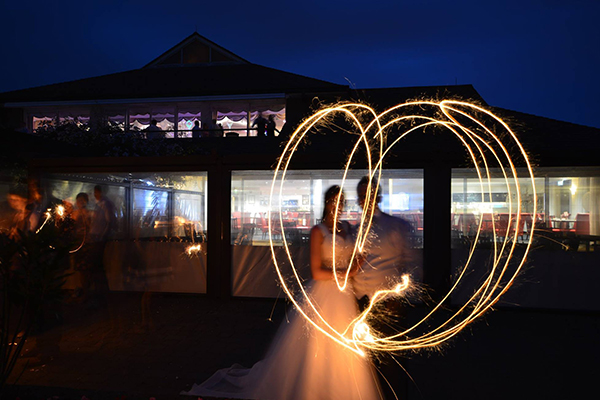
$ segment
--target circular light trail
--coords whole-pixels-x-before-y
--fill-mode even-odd
[[[290,137],[276,165],[270,191],[268,223],[271,253],[281,287],[300,314],[319,331],[346,348],[361,355],[371,352],[396,352],[437,346],[451,338],[491,308],[510,287],[523,266],[531,246],[537,211],[537,200],[533,170],[525,151],[514,133],[506,123],[485,108],[464,101],[444,100],[440,101],[414,101],[397,105],[380,114],[367,105],[356,103],[341,104],[319,110],[303,121]],[[342,331],[334,329],[319,312],[318,305],[312,301],[296,268],[286,239],[281,200],[277,203],[278,217],[275,222],[270,216],[276,199],[281,199],[288,169],[295,153],[301,144],[306,143],[307,136],[321,128],[333,126],[351,134],[355,141],[344,167],[341,186],[343,190],[351,166],[360,149],[364,147],[370,180],[360,221],[357,227],[357,237],[351,259],[341,268],[335,257],[335,231],[333,235],[334,276],[339,291],[349,290],[349,267],[364,249],[373,218],[379,186],[371,183],[380,181],[384,160],[405,137],[438,127],[454,135],[464,147],[475,169],[482,199],[492,199],[492,170],[499,170],[506,190],[509,214],[504,237],[497,236],[496,229],[498,222],[492,219],[492,260],[486,277],[463,305],[449,315],[442,311],[442,305],[465,279],[472,266],[473,257],[481,235],[483,218],[480,218],[476,234],[465,263],[448,292],[421,320],[410,327],[387,336],[373,328],[373,320],[383,318],[377,311],[377,303],[391,296],[402,296],[414,287],[409,275],[402,275],[399,281],[374,295],[369,306]],[[525,200],[521,193],[520,182],[524,180],[531,185],[533,194],[531,223],[528,240],[521,255],[515,254],[518,227],[522,225],[522,208]],[[285,256],[278,259],[273,236],[275,231],[281,232]],[[291,265],[292,278],[285,278],[281,268],[283,263]],[[342,129],[338,126],[340,117],[351,127]],[[397,133],[392,141],[388,133],[393,130]],[[516,163],[526,172],[519,175]],[[340,207],[339,198],[336,207]]]

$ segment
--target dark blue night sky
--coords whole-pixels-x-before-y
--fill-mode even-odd
[[[479,1],[312,1],[297,2],[201,1],[7,1],[0,3],[3,56],[0,92],[139,68],[195,31],[253,63],[343,84],[350,82],[358,88],[472,84],[491,105],[600,128],[600,1],[536,1],[530,0],[493,2]]]

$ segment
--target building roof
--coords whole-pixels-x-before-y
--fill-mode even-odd
[[[222,47],[196,32],[195,32],[171,48],[146,65],[144,68],[166,65],[181,64],[208,63],[249,63],[248,61]]]
[[[534,163],[544,165],[567,166],[586,166],[597,165],[598,155],[600,148],[600,129],[520,112],[492,106],[491,111],[495,113],[505,121],[515,133],[526,150],[531,151]]]
[[[7,106],[27,104],[62,102],[76,102],[100,100],[120,100],[218,96],[251,95],[326,92],[346,91],[348,87],[251,63],[198,34],[194,33],[140,69],[8,92],[0,93],[0,102]]]
[[[353,91],[353,97],[358,100],[364,101],[368,104],[376,104],[380,111],[383,111],[398,104],[412,100],[428,100],[453,99],[476,102],[482,105],[487,104],[481,96],[471,84],[465,85],[427,86],[388,88],[358,89]]]
[[[254,94],[325,92],[346,91],[348,87],[254,64],[194,65],[186,66],[169,66],[153,68],[146,68],[27,89],[0,93],[0,103],[45,102],[79,101],[88,100],[166,98],[181,97]]]

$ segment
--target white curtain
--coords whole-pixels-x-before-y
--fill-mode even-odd
[[[232,296],[271,298],[286,297],[281,289],[272,258],[270,247],[266,246],[255,246],[237,245],[232,247]],[[306,280],[310,279],[310,251],[308,246],[290,246],[290,251],[295,264],[295,268],[299,271],[300,276]],[[283,247],[276,248],[277,259],[281,261],[287,258]],[[283,265],[282,269],[285,277],[292,278],[292,273],[290,265]]]

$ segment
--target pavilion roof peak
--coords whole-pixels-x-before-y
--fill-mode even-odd
[[[196,32],[195,32],[165,52],[143,67],[144,68],[167,66],[209,64],[249,64],[250,62],[217,44]]]

